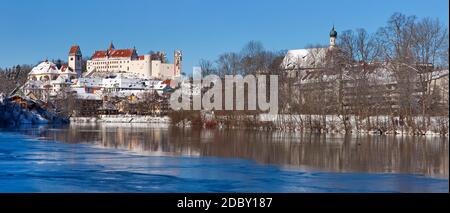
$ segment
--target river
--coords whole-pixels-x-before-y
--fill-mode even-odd
[[[207,130],[185,129],[160,125],[104,124],[100,125],[72,125],[64,127],[26,127],[0,130],[0,192],[444,192],[448,193],[449,161],[449,137],[432,137],[332,135],[238,130]]]

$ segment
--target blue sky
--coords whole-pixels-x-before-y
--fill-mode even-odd
[[[91,0],[63,1],[41,0],[37,1],[25,0],[1,0],[0,5],[0,68],[17,64],[34,64],[43,59],[60,58],[66,60],[68,49],[73,44],[80,45],[84,56],[91,56],[95,50],[105,49],[112,40],[117,48],[131,48],[135,46],[140,54],[153,50],[165,51],[172,62],[173,49],[181,49],[183,53],[183,71],[189,73],[201,58],[214,59],[221,53],[229,51],[239,51],[244,44],[251,40],[261,41],[267,50],[277,50],[302,48],[310,44],[327,44],[330,27],[335,24],[338,31],[349,29],[364,28],[371,32],[384,25],[391,14],[399,12],[409,15],[438,18],[448,26],[449,14],[449,0],[333,0],[193,0],[149,1]]]

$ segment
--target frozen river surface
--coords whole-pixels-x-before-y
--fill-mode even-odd
[[[444,192],[448,192],[448,177],[431,177],[421,174],[351,171],[347,172],[322,170],[310,167],[302,167],[284,166],[275,162],[266,163],[243,156],[239,157],[214,155],[209,156],[200,150],[184,148],[183,154],[177,155],[159,148],[155,151],[151,151],[131,148],[129,143],[114,147],[102,145],[101,141],[89,143],[72,143],[67,138],[72,137],[64,130],[50,130],[44,133],[40,130],[31,129],[26,132],[0,130],[0,192]],[[74,137],[81,141],[83,137]],[[63,134],[67,140],[61,139]]]

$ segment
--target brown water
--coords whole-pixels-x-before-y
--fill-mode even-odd
[[[166,127],[123,125],[99,125],[89,126],[71,125],[70,127],[59,129],[43,129],[37,133],[40,137],[70,143],[88,143],[103,147],[125,149],[144,154],[153,155],[213,156],[231,158],[238,158],[254,160],[262,164],[273,164],[288,168],[292,168],[336,172],[400,173],[409,174],[421,174],[432,177],[449,178],[449,137],[364,136],[322,135],[291,133],[235,130],[201,130]]]

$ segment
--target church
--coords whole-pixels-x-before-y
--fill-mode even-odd
[[[329,47],[318,47],[302,49],[297,49],[289,50],[286,55],[281,66],[286,70],[307,69],[316,67],[321,66],[321,63],[323,63],[328,53],[333,51],[337,49],[336,44],[337,36],[338,34],[333,25],[333,27],[330,32],[330,36]]]

